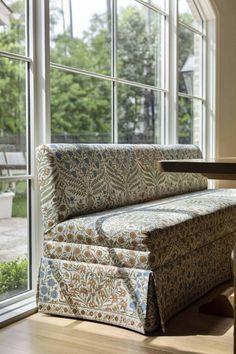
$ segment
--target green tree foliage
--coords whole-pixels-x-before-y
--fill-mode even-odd
[[[51,95],[51,114],[52,140],[56,141],[111,142],[111,116],[112,106],[111,102],[112,86],[111,82],[77,73],[68,72],[52,68],[50,77]],[[153,11],[145,12],[134,6],[127,6],[119,10],[118,19],[117,72],[119,77],[132,81],[153,85],[160,84],[160,78],[161,74],[157,69],[160,60],[158,56],[160,41],[158,34],[160,27],[159,21]],[[50,22],[51,30],[51,62],[111,76],[111,20],[107,14],[96,14],[91,18],[89,28],[78,38],[72,36],[70,28],[65,28],[65,24],[62,20],[63,31],[57,31],[58,22],[64,15],[63,10],[58,7],[53,10]],[[140,141],[155,142],[154,131],[155,121],[158,117],[156,107],[159,103],[153,91],[118,83],[117,89],[119,128],[119,142],[133,142]],[[1,58],[0,63],[0,137],[11,134],[18,136],[25,133],[26,110],[25,97],[25,64],[12,60]],[[12,16],[10,26],[0,31],[0,48],[9,52],[25,54],[24,0],[8,0],[13,13],[21,14],[17,16]],[[184,108],[179,119],[183,139],[188,140],[191,122],[191,110],[186,108],[187,102],[181,99],[180,106]],[[185,33],[180,33],[181,41],[181,54],[179,58],[179,69],[183,66],[188,55],[191,44],[191,38]]]
[[[17,135],[25,132],[25,68],[24,64],[22,64],[16,61],[3,58],[0,61],[0,137],[6,135],[12,134]]]
[[[192,100],[183,97],[179,97],[178,102],[178,141],[183,144],[187,143],[188,144],[193,142],[192,138],[193,132],[193,121]],[[186,87],[185,80],[184,82],[184,77],[181,71],[184,66],[190,55],[193,55],[193,38],[191,32],[183,27],[179,25],[179,37],[178,35],[179,47],[180,49],[178,54],[179,82],[179,91],[182,92],[188,93]],[[185,14],[183,17],[185,23],[191,25],[191,21],[192,17],[188,14]]]
[[[110,141],[111,135],[111,84],[103,80],[90,78],[83,75],[60,72],[56,69],[51,70],[51,99],[52,131],[58,141],[66,131],[68,136],[74,135],[79,141],[89,140]],[[156,18],[150,17],[151,21],[147,26],[147,16],[134,6],[128,6],[119,10],[118,21],[117,71],[119,77],[142,83],[155,84],[157,28]],[[51,55],[51,60],[68,66],[88,70],[100,74],[111,75],[111,29],[107,14],[102,15],[94,15],[91,19],[89,29],[82,34],[81,39],[71,38],[68,30],[59,35],[52,36]],[[133,86],[118,84],[117,88],[119,127],[119,142],[133,142],[133,137],[140,129],[140,122],[144,122],[145,135],[151,136],[149,142],[153,142],[154,120],[154,111],[155,99],[152,91],[138,88]],[[56,25],[56,21],[52,20],[52,24]],[[55,34],[53,27],[50,32]],[[90,140],[87,136],[90,131]],[[53,13],[58,14],[59,11]],[[151,104],[151,108],[147,106]]]
[[[25,65],[15,60],[10,60],[2,57],[0,60],[0,137],[7,135],[14,135],[16,136],[25,133],[25,118],[26,114],[25,91]],[[24,4],[24,0],[19,0],[17,1],[12,1],[11,6],[12,11],[16,13],[15,18],[12,14],[11,17],[10,26],[7,26],[0,28],[0,49],[11,53],[24,54],[25,50],[25,43],[24,10],[23,12]]]
[[[51,73],[51,119],[53,136],[52,138],[58,141],[67,135],[76,141],[85,142],[92,142],[101,141],[110,142],[111,136],[111,86],[110,82],[90,77],[76,73],[70,73],[52,68]],[[54,38],[51,53],[51,60],[61,64],[76,68],[80,68],[103,74],[110,74],[110,47],[109,30],[105,27],[103,19],[95,14],[91,21],[91,25],[88,31],[84,33],[82,39],[75,38],[71,38],[68,31]]]
[[[145,18],[146,13],[143,13],[138,9],[132,6],[129,6],[125,8],[121,8],[118,18],[118,41],[117,45],[118,59],[118,77],[125,78],[131,81],[139,82],[149,84],[154,84],[155,72],[154,73],[155,59],[155,54],[153,49],[153,45],[156,41],[156,29],[155,23],[151,17],[148,25]]]
[[[121,9],[118,18],[118,37],[117,52],[118,56],[117,65],[118,76],[131,81],[154,85],[156,76],[155,69],[157,61],[156,57],[157,31],[158,31],[156,17],[153,18],[150,16],[148,24],[145,17],[147,14],[132,6]],[[154,138],[155,100],[151,99],[154,94],[151,90],[140,89],[140,87],[118,84],[118,106],[119,128],[119,142],[135,142],[135,135],[138,135],[138,142],[154,142]],[[142,123],[142,134],[138,132]]]
[[[28,262],[26,258],[22,259],[18,258],[17,259],[9,262],[4,262],[0,263],[0,300],[4,300],[8,296],[10,292],[16,292],[18,293],[27,290],[28,274]]]
[[[111,97],[110,83],[99,80],[95,78],[89,78],[86,76],[64,72],[56,69],[51,69],[51,108],[52,128],[53,134],[57,135],[60,137],[66,133],[70,135],[79,137],[80,141],[84,142],[89,139],[93,141],[96,136],[93,134],[88,135],[88,133],[110,133],[110,95]],[[109,134],[105,138],[109,140]]]
[[[192,138],[193,130],[193,121],[192,116],[193,118],[192,104],[192,100],[189,99],[184,97],[179,97],[178,104],[179,105],[178,112],[178,133],[179,143],[184,144],[188,144],[193,142]]]

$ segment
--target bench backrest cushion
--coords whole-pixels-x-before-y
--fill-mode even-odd
[[[199,174],[165,173],[157,171],[156,162],[163,159],[180,159],[201,158],[202,154],[199,148],[193,145],[133,145],[103,144],[49,144],[38,146],[37,151],[37,160],[38,172],[41,195],[41,205],[44,223],[44,231],[48,231],[57,224],[71,217],[118,207],[162,198],[168,196],[200,190],[207,188],[207,179]]]

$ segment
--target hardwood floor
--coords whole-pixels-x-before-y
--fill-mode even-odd
[[[55,317],[42,314],[35,314],[0,330],[0,354],[6,354],[102,354],[147,354],[155,353],[166,354],[175,353],[190,354],[194,353],[215,354],[229,354],[233,353],[233,319],[203,314],[198,312],[199,305],[207,301],[226,288],[226,285],[219,287],[205,297],[177,315],[168,322],[165,335],[159,332],[151,336],[146,336],[124,329],[102,324],[86,321]]]

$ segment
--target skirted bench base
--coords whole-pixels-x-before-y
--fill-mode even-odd
[[[41,263],[39,279],[38,307],[40,312],[91,320],[113,324],[144,333],[149,333],[161,327],[165,330],[165,322],[175,314],[214,287],[232,277],[230,254],[236,240],[236,190],[222,190],[207,190],[170,197],[159,200],[71,218],[58,224],[46,233],[44,239],[44,256]]]

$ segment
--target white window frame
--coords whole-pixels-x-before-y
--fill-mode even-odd
[[[0,302],[0,328],[12,321],[12,319],[20,317],[22,313],[29,314],[35,311],[35,297],[37,264],[38,264],[35,250],[36,228],[34,223],[32,223],[33,215],[33,209],[35,196],[34,167],[34,160],[32,157],[34,153],[34,140],[32,135],[34,124],[34,111],[33,113],[34,101],[33,64],[34,60],[33,37],[29,34],[34,32],[33,0],[28,0],[28,4],[26,6],[26,28],[27,48],[27,52],[25,55],[21,55],[0,51],[0,57],[17,60],[21,62],[25,62],[27,66],[26,73],[26,100],[26,127],[26,140],[28,163],[28,170],[26,174],[9,178],[0,177],[1,181],[13,180],[17,181],[22,180],[30,182],[29,186],[30,188],[27,203],[27,208],[30,213],[27,224],[28,242],[29,277],[28,278],[30,289],[16,296],[9,298]]]
[[[23,177],[31,180],[31,226],[31,237],[29,246],[31,255],[31,285],[32,289],[16,296],[0,302],[0,328],[14,321],[29,315],[37,311],[35,298],[37,286],[38,272],[40,260],[42,252],[42,235],[43,233],[41,219],[39,190],[37,180],[37,170],[35,158],[35,148],[39,145],[50,141],[50,103],[49,80],[49,0],[28,0],[28,17],[27,22],[29,38],[29,51],[27,59],[29,63],[29,87],[30,91],[29,100],[30,101],[29,108],[30,125],[31,129],[29,156],[31,157],[31,174]]]
[[[70,73],[79,74],[104,80],[112,82],[111,107],[112,122],[111,137],[111,143],[118,143],[118,111],[117,88],[118,84],[123,84],[140,88],[145,88],[153,91],[157,93],[162,93],[165,98],[167,93],[166,84],[165,80],[163,80],[163,87],[159,87],[152,85],[144,84],[140,82],[134,81],[130,81],[127,79],[122,78],[118,76],[116,71],[117,67],[116,68],[117,49],[116,45],[117,33],[117,0],[112,0],[112,26],[111,30],[112,34],[111,49],[111,75],[100,74],[96,72],[90,71],[80,68],[71,67],[61,64],[50,62],[50,68],[61,70],[65,71]],[[142,0],[134,0],[134,2],[138,3],[154,11],[158,14],[166,18],[168,15],[167,11],[163,11]],[[164,129],[164,110],[162,107],[161,122],[162,129]],[[162,138],[161,143],[165,143],[164,137],[162,133]],[[163,34],[167,30],[163,27]],[[166,56],[166,53],[163,53],[163,56]]]
[[[32,238],[31,242],[32,252],[32,290],[1,303],[0,312],[1,317],[0,327],[32,312],[36,311],[35,300],[35,293],[39,263],[42,252],[42,227],[40,213],[40,200],[37,179],[37,171],[35,161],[35,149],[39,144],[50,143],[50,88],[49,37],[49,0],[29,0],[29,18],[30,48],[29,58],[30,68],[30,120],[31,128],[34,133],[31,137],[31,175],[27,176],[31,181],[32,185],[31,201],[32,205]],[[217,30],[218,16],[217,11],[212,6],[210,0],[195,0],[206,21],[206,43],[205,48],[206,58],[204,71],[205,75],[205,113],[203,133],[203,152],[205,157],[215,157],[215,123],[218,112],[215,98],[217,94],[217,77],[216,72],[218,60],[217,44],[218,38]],[[178,24],[177,7],[177,0],[169,0],[169,13],[165,14],[166,22],[165,30],[166,52],[166,64],[165,87],[162,91],[165,97],[164,101],[165,111],[162,118],[162,144],[177,143],[177,116],[178,112],[177,105],[178,88],[177,65],[177,28]],[[113,103],[114,118],[113,127],[117,126],[117,108]],[[116,72],[112,72],[112,80],[114,85],[124,80],[116,80]],[[117,142],[117,129],[113,128],[113,142]],[[142,4],[143,0],[136,0]],[[127,79],[123,83],[129,83]]]
[[[216,69],[217,63],[217,51],[218,46],[216,46],[218,38],[216,31],[217,30],[218,16],[216,9],[214,9],[210,0],[194,0],[204,20],[205,27],[203,50],[203,91],[202,134],[202,141],[200,147],[205,157],[215,157],[215,124],[217,112],[216,102],[215,101],[217,85]],[[169,119],[168,119],[165,137],[165,144],[174,144],[178,142],[177,135],[178,105],[178,70],[177,66],[178,58],[178,7],[177,0],[170,0],[168,35],[169,40],[168,53],[169,60],[167,106]],[[194,96],[188,96],[191,98]]]

